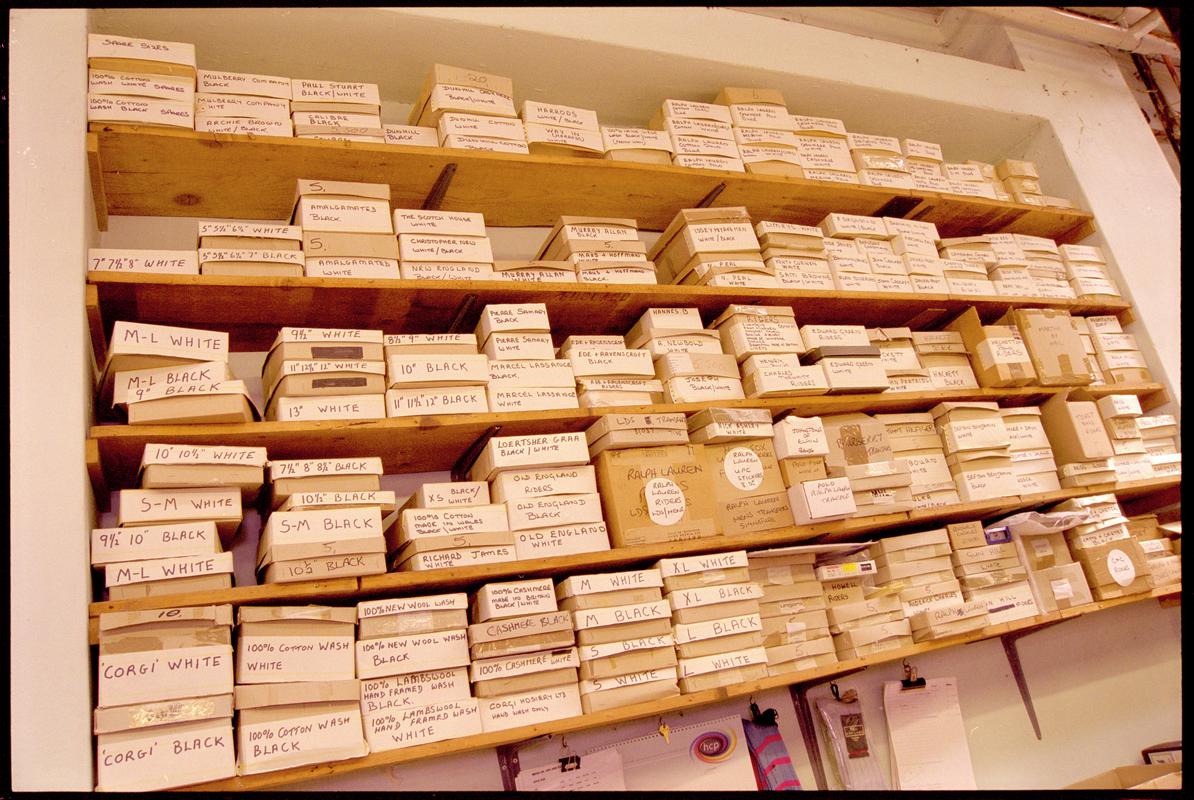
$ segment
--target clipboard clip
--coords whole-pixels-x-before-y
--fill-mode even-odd
[[[901,690],[926,688],[926,679],[922,677],[918,677],[918,672],[916,668],[908,663],[906,657],[902,662],[905,678],[901,680]]]
[[[858,695],[856,689],[848,689],[844,692],[840,692],[839,688],[836,682],[830,683],[830,691],[836,701],[847,704],[858,702]]]
[[[560,768],[561,772],[573,771],[579,769],[581,765],[581,760],[580,756],[572,752],[568,744],[565,736],[560,736],[560,746],[565,755],[559,758]]]
[[[752,695],[749,706],[752,722],[757,725],[773,727],[777,724],[778,712],[773,708],[769,708],[761,712]]]

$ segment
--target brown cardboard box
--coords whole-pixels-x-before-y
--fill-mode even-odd
[[[1135,788],[1145,783],[1177,773],[1180,777],[1182,762],[1158,764],[1125,766],[1116,768],[1068,785],[1064,789],[1089,790],[1111,790]],[[1177,786],[1164,788],[1181,788],[1179,776]]]
[[[1150,574],[1147,557],[1137,542],[1131,538],[1112,541],[1095,547],[1077,550],[1076,560],[1081,566],[1096,600],[1104,600],[1151,590]]]
[[[971,308],[947,325],[946,329],[960,333],[971,361],[976,379],[982,387],[1011,387],[1028,385],[1036,381],[1036,375],[1026,348],[1013,326],[992,325],[984,326],[975,308]]]
[[[1096,404],[1086,392],[1069,391],[1054,395],[1041,404],[1041,420],[1051,445],[1057,465],[1108,458],[1114,454],[1105,428]]]
[[[613,546],[619,547],[636,544],[693,539],[719,535],[714,509],[713,490],[703,445],[694,445],[608,450],[599,454],[595,462],[598,486]]]
[[[705,446],[705,453],[714,489],[714,501],[720,529],[726,534],[771,530],[794,524],[792,518],[772,441],[768,438]]]
[[[577,644],[581,646],[602,644],[654,636],[671,635],[672,628],[670,619],[650,619],[637,622],[583,629],[576,631]]]
[[[1067,311],[1055,309],[1030,309],[1016,308],[1010,310],[997,324],[1014,324],[1019,330],[1029,354],[1039,386],[1082,386],[1090,383],[1090,376],[1085,367],[1085,351],[1079,334],[1074,330],[1070,315]]]
[[[825,460],[827,466],[832,467],[892,460],[891,446],[887,438],[885,425],[866,414],[852,413],[839,415],[823,416],[821,420],[829,450]]]
[[[605,690],[586,693],[581,695],[582,708],[586,714],[623,706],[659,700],[678,695],[680,691],[676,679],[649,681],[645,683],[620,686]]]

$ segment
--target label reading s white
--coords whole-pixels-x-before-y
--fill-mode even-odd
[[[1128,586],[1136,579],[1136,572],[1130,558],[1121,550],[1113,549],[1108,554],[1106,560],[1108,570],[1115,582],[1124,588]]]
[[[667,478],[656,478],[647,483],[644,489],[644,497],[650,519],[657,525],[668,526],[678,523],[683,516],[686,508],[686,500],[682,491],[675,482]]]
[[[754,451],[747,447],[734,448],[727,452],[723,460],[723,468],[727,479],[733,486],[742,491],[751,491],[758,488],[762,484],[764,477],[762,461]]]

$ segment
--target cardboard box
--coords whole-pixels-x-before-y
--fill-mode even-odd
[[[826,464],[830,467],[841,467],[878,461],[891,461],[892,455],[884,424],[865,414],[855,413],[821,417],[821,422],[825,432],[827,445]]]
[[[1014,324],[1019,330],[1029,354],[1039,385],[1046,386],[1079,386],[1089,384],[1089,376],[1084,369],[1085,353],[1080,337],[1074,329],[1068,312],[1056,309],[1029,309],[1017,308],[1009,311],[996,325]]]
[[[357,678],[366,679],[433,670],[439,670],[465,666],[471,663],[466,633],[462,627],[454,630],[384,637],[358,641],[355,645]]]
[[[673,669],[651,670],[630,675],[616,676],[610,679],[581,682],[581,701],[584,713],[590,714],[607,709],[665,699],[679,694],[680,690],[675,677],[676,673]]]
[[[1101,600],[1147,591],[1151,588],[1148,560],[1140,546],[1133,538],[1126,538],[1079,550],[1075,554],[1076,561],[1080,564],[1095,598]]]
[[[237,729],[238,773],[244,775],[326,761],[360,757],[370,751],[363,735],[359,696],[359,682],[354,680],[280,684],[267,687],[237,687],[235,701],[239,717]]]
[[[578,466],[587,464],[590,458],[583,432],[571,433],[497,437],[491,438],[469,472],[469,480],[491,480],[500,471],[529,468]]]
[[[1041,420],[1049,439],[1056,460],[1060,464],[1106,458],[1114,455],[1101,417],[1093,399],[1087,393],[1070,391],[1054,395],[1041,404]]]
[[[799,525],[806,525],[830,520],[847,518],[857,510],[848,478],[831,478],[822,480],[804,482],[788,489],[788,498],[794,520]]]
[[[399,710],[364,713],[363,719],[366,739],[371,752],[378,752],[479,734],[481,730],[478,701],[472,698],[461,698],[452,701],[423,706],[405,707]]]
[[[711,480],[707,471],[703,445],[608,450],[599,454],[595,463],[598,485],[612,542],[617,547],[654,541],[672,541],[718,535],[718,529],[714,516]]]
[[[150,791],[233,777],[236,771],[235,754],[233,750],[231,693],[122,707],[117,709],[97,709],[95,717],[97,776],[97,791]],[[128,753],[136,753],[136,758],[125,758]]]
[[[1109,790],[1154,788],[1145,784],[1173,777],[1176,773],[1176,778],[1157,788],[1181,788],[1180,772],[1182,766],[1180,762],[1118,767],[1064,787],[1068,789],[1089,790]]]
[[[582,711],[578,686],[574,683],[544,689],[478,700],[483,732],[489,732],[530,725],[581,715]]]
[[[336,681],[352,679],[355,675],[353,654],[356,614],[355,608],[312,606],[245,607],[238,608],[237,618],[238,624],[236,671],[238,684],[285,683],[296,681]]]
[[[473,623],[482,623],[497,619],[546,613],[558,610],[553,586],[550,579],[531,580],[485,584],[477,590],[472,611]]]

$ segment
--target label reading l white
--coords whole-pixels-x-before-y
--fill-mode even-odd
[[[644,495],[650,520],[658,525],[665,526],[673,525],[679,522],[683,516],[686,508],[686,502],[683,492],[675,482],[667,478],[656,478],[647,483],[644,489]]]

